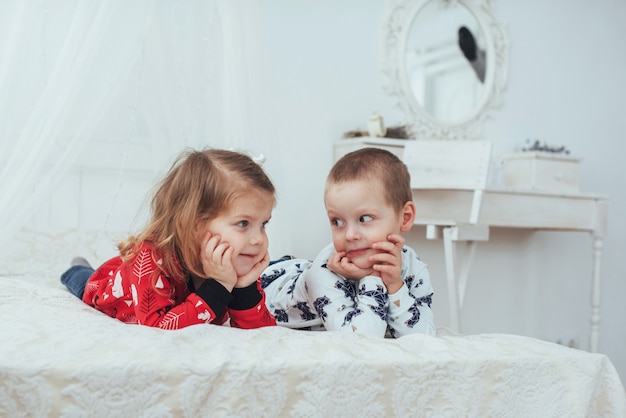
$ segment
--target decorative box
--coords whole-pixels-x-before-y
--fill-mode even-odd
[[[526,189],[555,192],[579,192],[579,176],[580,158],[545,152],[520,152],[508,155],[503,159],[504,182],[507,187],[518,189]]]

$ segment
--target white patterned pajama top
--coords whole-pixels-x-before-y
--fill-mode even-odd
[[[275,316],[277,325],[300,329],[321,329],[364,334],[384,337],[387,331],[393,338],[415,333],[435,335],[436,331],[431,308],[433,292],[427,265],[421,261],[410,247],[404,246],[402,253],[402,278],[405,284],[394,294],[389,296],[381,277],[367,276],[358,281],[346,279],[330,270],[327,266],[328,258],[335,252],[332,242],[321,251],[315,260],[297,259],[282,260],[270,265],[261,275],[261,285],[266,294],[266,303],[271,313]]]

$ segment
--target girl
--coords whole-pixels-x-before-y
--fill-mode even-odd
[[[187,151],[180,155],[159,185],[151,202],[152,217],[146,228],[136,236],[131,236],[118,245],[120,255],[106,262],[94,271],[84,259],[75,259],[71,268],[62,275],[61,282],[86,303],[110,316],[122,321],[167,329],[177,329],[200,323],[223,324],[228,318],[232,327],[247,328],[275,325],[275,320],[264,305],[265,295],[260,286],[259,276],[269,262],[267,237],[265,229],[275,203],[275,188],[259,165],[246,155],[232,151],[211,149],[202,151]]]

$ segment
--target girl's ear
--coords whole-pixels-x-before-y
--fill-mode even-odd
[[[401,211],[402,216],[401,231],[404,232],[408,232],[412,228],[416,214],[416,209],[415,205],[413,201],[408,201],[410,202],[406,202]]]
[[[199,233],[203,233],[206,225],[206,221],[198,218],[196,218],[193,224],[194,232]]]

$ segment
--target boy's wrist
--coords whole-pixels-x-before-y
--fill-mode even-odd
[[[404,286],[404,282],[402,281],[399,282],[386,285],[388,294],[391,295],[395,294]]]
[[[381,277],[373,275],[367,275],[358,280],[360,286],[364,286],[366,290],[370,290],[374,289],[379,286],[383,286],[386,292],[387,289]]]

